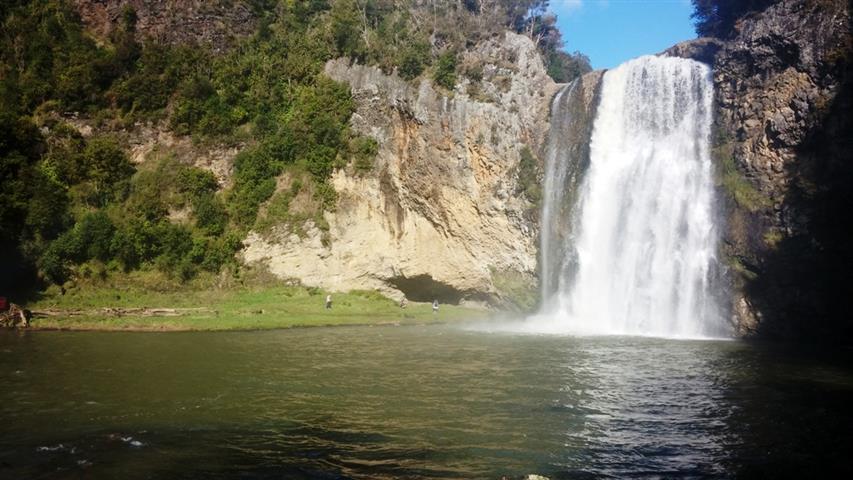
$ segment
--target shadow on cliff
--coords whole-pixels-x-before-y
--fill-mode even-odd
[[[830,104],[817,109],[818,120],[797,151],[797,161],[790,164],[786,173],[790,183],[784,200],[786,223],[797,225],[799,231],[785,237],[764,257],[758,277],[747,284],[746,292],[763,316],[758,334],[765,337],[845,343],[853,343],[853,218],[853,35],[848,24],[848,39],[844,47],[829,55],[824,74],[841,79],[837,93]]]
[[[407,299],[418,302],[431,302],[435,300],[445,304],[459,304],[465,293],[458,290],[451,285],[433,279],[431,275],[425,274],[411,277],[395,277],[389,280],[389,283],[404,293]]]

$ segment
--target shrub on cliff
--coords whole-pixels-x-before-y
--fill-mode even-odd
[[[239,225],[247,228],[252,225],[256,217],[260,204],[268,199],[275,190],[275,178],[280,171],[281,163],[273,162],[263,149],[255,148],[242,151],[234,160],[235,173],[233,186],[229,193],[228,198],[231,215]]]
[[[457,78],[456,70],[457,64],[457,57],[455,53],[448,51],[441,55],[437,61],[436,68],[433,78],[435,83],[451,91],[455,86]]]
[[[353,165],[358,172],[364,173],[369,171],[373,168],[375,158],[378,153],[379,146],[377,141],[371,138],[363,137],[358,137],[351,142],[350,147],[351,154],[353,158]]]
[[[358,59],[363,58],[365,54],[363,41],[361,36],[359,8],[354,0],[338,0],[332,3],[329,23],[335,49],[338,55]]]
[[[81,158],[82,167],[86,173],[87,180],[93,187],[88,199],[91,205],[101,207],[112,201],[121,201],[126,197],[129,187],[129,178],[136,171],[123,150],[115,139],[107,137],[97,137],[88,141]]]
[[[579,52],[575,52],[571,54],[558,50],[552,50],[545,55],[545,61],[548,74],[555,81],[559,83],[567,83],[580,76],[592,70],[590,63],[589,58]]]
[[[400,54],[398,73],[402,78],[409,80],[418,77],[431,62],[431,57],[428,44],[421,42],[414,42]]]
[[[106,261],[113,258],[113,240],[116,229],[111,220],[102,212],[91,212],[84,216],[70,229],[51,242],[39,259],[38,265],[44,276],[52,282],[60,284],[67,280],[72,265],[79,264],[91,259]]]
[[[538,206],[542,198],[542,192],[539,179],[539,163],[529,148],[526,144],[520,151],[520,158],[518,166],[518,184],[523,195],[533,204]]]
[[[196,225],[205,234],[211,236],[217,236],[223,234],[226,229],[228,221],[228,217],[225,205],[220,199],[212,194],[208,194],[198,198],[193,204],[193,213],[196,219]]]

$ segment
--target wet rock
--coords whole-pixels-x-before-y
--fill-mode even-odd
[[[699,38],[694,40],[683,42],[675,45],[664,51],[662,55],[685,58],[692,58],[698,61],[711,65],[713,65],[716,54],[725,45],[722,41],[712,38]]]

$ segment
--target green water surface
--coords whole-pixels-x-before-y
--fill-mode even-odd
[[[538,473],[553,478],[820,478],[852,475],[848,460],[853,449],[853,370],[841,355],[727,341],[683,341],[622,337],[583,337],[513,334],[437,325],[402,327],[339,327],[274,331],[188,333],[0,332],[0,478],[498,478]]]

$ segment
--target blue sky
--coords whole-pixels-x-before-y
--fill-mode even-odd
[[[629,59],[646,54],[657,53],[676,43],[696,37],[690,16],[692,9],[690,0],[550,0],[550,8],[558,17],[558,26],[563,35],[566,50],[572,52],[577,50],[589,56],[594,69],[612,68]]]

